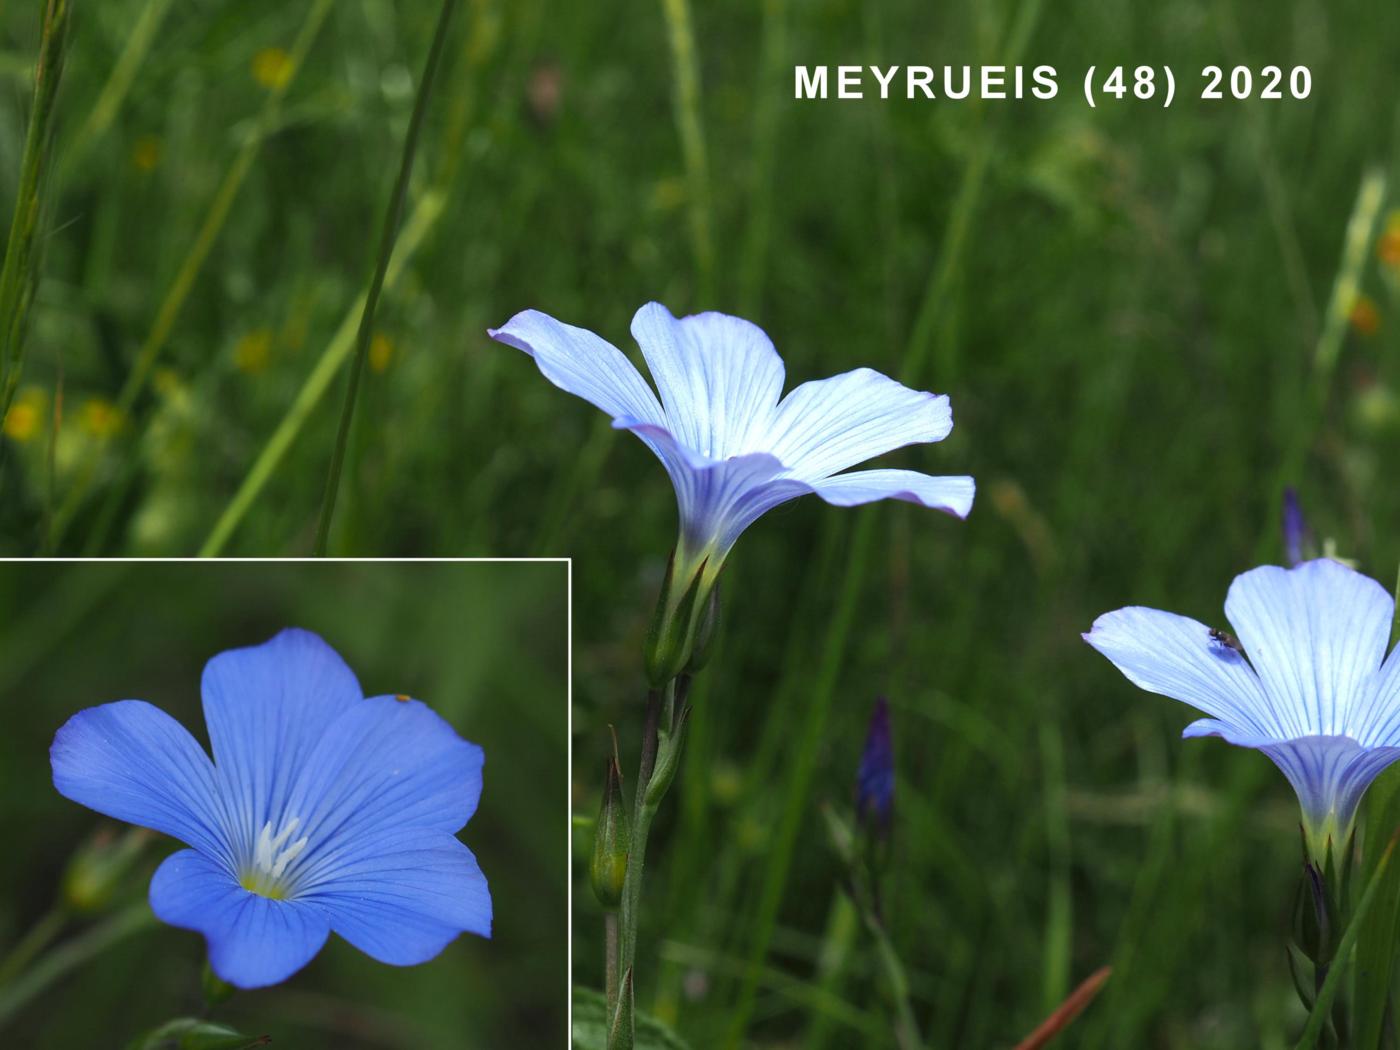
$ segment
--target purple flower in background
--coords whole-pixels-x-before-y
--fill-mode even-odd
[[[883,469],[846,472],[850,467],[905,445],[941,441],[953,427],[948,397],[912,390],[874,370],[862,369],[803,384],[782,397],[785,368],[767,335],[750,321],[714,312],[677,319],[661,304],[649,303],[636,312],[631,328],[655,381],[657,394],[621,350],[589,331],[564,324],[536,310],[522,311],[489,335],[532,356],[546,379],[609,413],[616,428],[634,432],[662,461],[676,489],[682,528],[674,562],[677,579],[688,582],[703,565],[706,580],[713,580],[738,536],[763,513],[798,496],[811,493],[836,506],[853,506],[892,497],[966,517],[973,503],[974,483],[971,477],[935,477],[909,470]]]
[[[1286,559],[1290,566],[1296,566],[1305,560],[1304,548],[1312,546],[1312,538],[1295,489],[1289,487],[1284,490],[1282,526]]]
[[[203,707],[215,758],[213,762],[185,728],[156,707],[139,700],[117,701],[81,711],[57,731],[51,750],[54,785],[61,794],[100,813],[173,836],[189,846],[165,859],[152,879],[148,897],[158,919],[205,935],[211,967],[220,978],[244,988],[276,984],[299,970],[319,952],[332,930],[378,961],[405,966],[430,960],[463,931],[489,936],[492,910],[487,884],[471,852],[455,836],[474,813],[480,795],[483,753],[422,703],[399,695],[365,698],[356,677],[335,651],[310,631],[285,630],[263,645],[221,653],[207,663],[202,680]]]
[[[1142,607],[1124,608],[1099,617],[1085,638],[1140,688],[1186,702],[1208,716],[1189,724],[1183,736],[1218,736],[1233,744],[1262,750],[1278,765],[1298,794],[1310,849],[1320,861],[1330,841],[1339,845],[1349,838],[1360,799],[1374,778],[1400,756],[1400,656],[1387,652],[1394,611],[1393,599],[1379,583],[1331,559],[1316,559],[1289,569],[1266,565],[1236,577],[1226,598],[1225,613],[1239,638],[1180,615]]]
[[[878,697],[870,719],[856,785],[856,816],[858,824],[874,831],[882,837],[888,834],[891,822],[895,782],[895,774],[888,703],[884,697]]]

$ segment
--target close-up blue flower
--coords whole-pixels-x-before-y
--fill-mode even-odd
[[[475,811],[481,790],[483,753],[423,703],[404,696],[365,697],[354,673],[331,647],[314,633],[289,628],[262,645],[223,652],[206,663],[201,694],[214,760],[179,722],[144,700],[123,700],[82,710],[58,730],[50,750],[54,785],[63,796],[108,816],[170,835],[189,846],[168,857],[156,871],[149,889],[150,906],[161,921],[205,935],[212,969],[221,978],[244,989],[278,983],[302,968],[319,952],[332,931],[378,961],[396,965],[420,964],[436,956],[463,931],[490,936],[492,898],[474,856],[456,836]]]
[[[834,506],[852,506],[885,499],[899,499],[965,517],[973,506],[974,482],[970,476],[937,477],[906,469],[847,470],[852,466],[906,445],[941,441],[953,429],[948,396],[913,390],[868,367],[801,384],[782,397],[786,370],[770,339],[758,326],[740,318],[711,311],[678,319],[659,303],[649,303],[638,309],[630,328],[656,383],[656,394],[621,350],[590,331],[566,324],[534,309],[519,313],[489,335],[532,356],[546,379],[609,413],[616,428],[634,432],[662,461],[675,487],[681,519],[676,558],[677,579],[687,580],[704,565],[706,578],[714,579],[738,536],[765,512],[795,497],[813,493]]]
[[[1181,615],[1143,607],[1129,607],[1099,616],[1085,639],[1140,688],[1185,702],[1206,715],[1185,728],[1184,737],[1217,736],[1232,744],[1261,750],[1278,765],[1298,794],[1310,850],[1316,858],[1324,858],[1329,840],[1339,846],[1349,838],[1359,801],[1374,778],[1400,756],[1400,656],[1386,656],[1394,612],[1393,599],[1379,583],[1332,559],[1315,559],[1289,569],[1266,565],[1238,575],[1229,590],[1224,609],[1234,635]]]

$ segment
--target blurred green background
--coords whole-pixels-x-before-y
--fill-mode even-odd
[[[96,829],[121,827],[61,797],[52,789],[47,753],[55,729],[79,709],[116,699],[143,698],[169,712],[208,745],[198,694],[201,668],[218,651],[262,642],[286,625],[314,629],[341,653],[369,695],[402,692],[421,697],[487,754],[482,805],[462,833],[487,875],[496,914],[492,940],[462,936],[433,961],[410,969],[380,965],[335,937],[308,967],[279,987],[235,994],[212,1017],[281,1046],[315,1048],[443,1048],[559,1045],[564,1038],[567,973],[566,841],[567,567],[564,563],[11,563],[0,568],[0,686],[9,716],[0,744],[0,821],[10,846],[0,871],[0,957],[50,908],[70,856]],[[199,1013],[203,941],[197,934],[151,923],[79,966],[16,1011],[10,998],[16,985],[0,985],[0,1036],[8,1046],[114,1047],[170,1018]],[[156,836],[101,914],[71,918],[54,944],[70,945],[145,894],[151,872],[173,843]]]
[[[968,523],[892,504],[848,513],[805,500],[771,514],[743,538],[726,572],[727,633],[699,688],[687,757],[658,828],[641,945],[640,1000],[698,1045],[879,1046],[888,1030],[868,943],[844,924],[817,803],[846,804],[871,701],[889,693],[900,769],[889,918],[934,1046],[1010,1046],[1091,969],[1112,961],[1116,975],[1064,1044],[1090,1048],[1282,1046],[1301,1023],[1282,949],[1299,861],[1292,793],[1265,758],[1212,741],[1179,742],[1187,709],[1137,692],[1078,639],[1098,613],[1129,603],[1155,604],[1214,623],[1233,574],[1282,555],[1276,528],[1283,485],[1297,485],[1315,528],[1388,584],[1400,557],[1395,457],[1400,444],[1400,223],[1396,223],[1400,8],[1358,0],[877,3],[716,0],[691,6],[689,35],[669,23],[676,2],[469,2],[458,11],[410,193],[405,254],[382,304],[331,544],[340,552],[576,555],[575,812],[593,816],[610,722],[619,725],[630,778],[641,713],[640,644],[675,526],[672,493],[650,454],[483,331],[532,305],[628,346],[627,321],[641,302],[744,313],[772,334],[794,383],[866,364],[951,396],[957,425],[948,442],[891,455],[888,464],[978,477],[981,495]],[[0,543],[8,553],[306,553],[310,547],[343,388],[321,382],[367,273],[436,6],[340,0],[289,84],[285,59],[311,4],[110,0],[78,6],[55,148],[62,167],[26,367],[27,424],[9,423],[0,486]],[[792,101],[793,63],[1001,64],[1056,65],[1062,91],[1050,102]],[[1,2],[0,192],[11,199],[39,5]],[[1204,65],[1310,67],[1307,101],[1200,101]],[[1084,68],[1171,64],[1176,103],[1083,103]],[[576,979],[601,983],[601,920],[577,881]],[[261,142],[201,265],[189,269],[198,234],[248,142]],[[144,346],[158,363],[127,414],[111,412]],[[277,84],[288,94],[263,139],[249,138]]]

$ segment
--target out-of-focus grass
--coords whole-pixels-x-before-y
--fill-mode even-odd
[[[1136,692],[1077,638],[1098,613],[1128,603],[1156,604],[1217,623],[1228,579],[1261,556],[1275,559],[1280,485],[1298,484],[1315,527],[1388,582],[1400,557],[1400,496],[1392,481],[1400,424],[1400,239],[1368,244],[1325,398],[1313,367],[1358,190],[1367,170],[1390,175],[1379,227],[1396,204],[1399,12],[1358,1],[1132,3],[689,3],[715,286],[706,299],[695,260],[696,172],[677,129],[672,41],[663,4],[473,2],[459,19],[410,198],[428,220],[383,302],[331,548],[356,553],[557,553],[577,556],[576,809],[593,813],[609,721],[634,742],[641,709],[639,645],[675,524],[669,486],[647,452],[481,333],[530,305],[625,343],[630,312],[651,297],[682,311],[741,308],[772,334],[796,382],[867,364],[952,395],[957,427],[947,443],[891,456],[891,464],[979,477],[979,505],[966,524],[898,505],[849,514],[807,500],[770,515],[743,539],[726,574],[727,633],[698,690],[688,755],[657,831],[638,981],[640,1001],[705,1047],[722,1042],[752,984],[746,1041],[841,1046],[879,1037],[883,1015],[868,946],[843,915],[815,803],[846,800],[871,699],[890,693],[901,772],[889,922],[934,1045],[1010,1045],[1093,968],[1112,961],[1115,976],[1065,1041],[1098,1048],[1279,1046],[1302,1026],[1281,954],[1298,855],[1291,795],[1265,758],[1212,741],[1179,742],[1186,709]],[[46,504],[45,429],[63,378],[53,491],[60,502],[91,443],[112,446],[60,549],[191,553],[216,534],[228,554],[309,551],[336,415],[312,369],[335,358],[337,325],[353,314],[434,12],[376,0],[334,5],[130,419],[102,411],[117,395],[229,163],[265,99],[266,48],[289,47],[306,5],[200,2],[170,8],[115,115],[67,166],[28,350],[27,436],[9,438],[0,481],[0,543],[12,554],[39,548]],[[1061,95],[1049,102],[793,102],[791,63],[1001,62],[1023,36],[1024,61],[1059,67]],[[64,90],[58,153],[84,125],[145,3],[114,0],[81,10]],[[35,18],[13,2],[2,11],[0,192],[11,192]],[[1314,92],[1308,102],[1199,102],[1200,67],[1308,64]],[[1124,101],[1087,109],[1077,83],[1088,64],[1172,64],[1179,94],[1171,110]],[[578,882],[577,978],[601,987],[601,923]],[[851,577],[850,545],[865,532],[869,562]],[[827,704],[822,733],[807,733],[814,698]],[[791,852],[770,847],[791,820]]]
[[[438,959],[417,968],[380,966],[335,937],[307,969],[280,987],[237,995],[214,1015],[248,1032],[272,1034],[276,1044],[312,1048],[370,1047],[553,1046],[564,1040],[567,969],[563,804],[566,794],[567,567],[562,563],[11,563],[0,570],[0,689],[10,715],[0,750],[0,795],[11,862],[0,868],[0,941],[6,953],[49,907],[69,856],[96,827],[116,825],[62,798],[51,787],[46,750],[54,732],[77,709],[133,696],[162,706],[207,743],[198,703],[202,663],[220,650],[261,642],[285,625],[316,629],[342,653],[370,694],[402,692],[421,697],[487,754],[482,805],[463,833],[488,876],[495,908],[493,939],[459,938]],[[7,1046],[116,1046],[169,1018],[199,1011],[203,941],[195,934],[152,924],[124,938],[6,1019],[3,1035]],[[150,848],[109,907],[113,912],[144,899],[150,874],[170,843]],[[101,917],[69,923],[75,936]]]

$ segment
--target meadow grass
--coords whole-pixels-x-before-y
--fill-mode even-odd
[[[890,696],[900,777],[887,910],[920,1027],[931,1046],[1012,1046],[1102,964],[1114,975],[1063,1040],[1081,1048],[1292,1047],[1305,1025],[1282,952],[1299,862],[1293,796],[1266,758],[1212,741],[1180,742],[1186,709],[1134,691],[1077,637],[1101,611],[1152,604],[1217,624],[1228,580],[1253,563],[1280,560],[1279,495],[1295,484],[1314,527],[1383,581],[1400,561],[1394,451],[1400,446],[1400,270],[1382,257],[1397,182],[1400,13],[1354,0],[1284,2],[856,4],[846,0],[572,5],[474,0],[455,22],[382,301],[346,454],[332,553],[573,554],[576,559],[575,811],[595,814],[608,727],[641,721],[640,646],[675,527],[670,487],[645,449],[545,382],[522,356],[485,339],[484,329],[531,305],[628,345],[627,320],[644,300],[746,313],[773,335],[794,383],[866,364],[951,396],[957,428],[944,444],[890,456],[890,464],[978,476],[979,503],[967,524],[904,506],[843,513],[805,500],[769,516],[744,537],[725,573],[726,632],[696,692],[686,757],[654,830],[639,954],[638,1003],[700,1045],[874,1046],[893,1037],[876,950],[839,890],[818,804],[847,805],[872,699]],[[64,169],[18,397],[32,428],[10,422],[0,492],[0,547],[60,553],[309,553],[338,416],[326,397],[353,351],[365,271],[435,14],[375,0],[333,6],[269,124],[265,49],[291,49],[310,5],[115,2],[85,10],[74,34],[55,146]],[[1062,93],[1051,102],[793,102],[792,63],[992,63],[1058,66]],[[14,194],[38,24],[27,4],[0,7],[0,201]],[[1314,91],[1306,103],[1204,102],[1193,97],[1209,64],[1308,64]],[[1088,110],[1077,90],[1084,68],[1170,62],[1180,93],[1171,110],[1125,102]],[[259,144],[137,395],[120,402],[240,151]],[[582,834],[577,835],[576,979],[603,987],[603,921],[589,903]],[[137,61],[129,26],[153,26]]]

